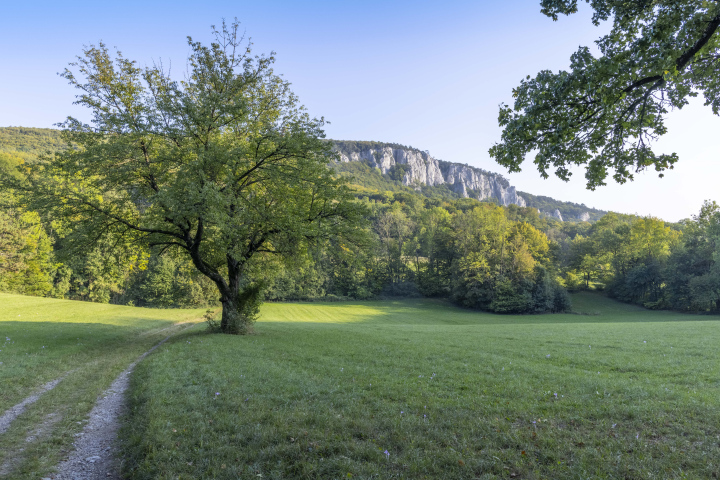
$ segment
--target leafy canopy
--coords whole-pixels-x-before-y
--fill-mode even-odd
[[[536,151],[534,162],[543,177],[548,178],[551,168],[560,179],[569,180],[571,165],[585,165],[588,189],[604,185],[609,172],[619,184],[633,179],[633,173],[651,167],[660,172],[673,167],[678,158],[676,154],[656,154],[651,147],[652,142],[667,132],[663,119],[669,110],[682,107],[700,92],[716,115],[720,113],[720,33],[720,2],[703,0],[586,0],[594,8],[593,23],[597,25],[604,21],[612,21],[612,31],[595,42],[600,52],[596,58],[587,47],[581,47],[571,57],[570,70],[555,73],[545,70],[523,80],[513,91],[514,107],[500,105],[499,123],[503,130],[501,142],[490,148],[490,155],[511,171],[520,171],[520,165],[531,151]],[[542,13],[554,19],[577,12],[577,0],[541,0]]]
[[[19,186],[29,207],[72,226],[67,244],[82,248],[102,239],[131,248],[171,250],[189,256],[195,267],[217,285],[223,306],[224,329],[239,318],[248,264],[259,254],[294,254],[308,241],[348,233],[361,215],[347,186],[326,166],[333,157],[328,142],[324,141],[323,119],[310,118],[290,89],[289,83],[272,72],[273,56],[251,56],[250,43],[237,35],[238,23],[228,27],[224,23],[209,46],[188,39],[191,51],[184,80],[176,81],[159,65],[141,68],[118,52],[113,59],[104,44],[90,47],[61,75],[81,91],[76,103],[88,107],[92,114],[92,126],[70,117],[64,124],[66,140],[75,147],[33,166],[26,182]]]

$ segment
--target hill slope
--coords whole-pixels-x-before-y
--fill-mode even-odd
[[[336,168],[343,173],[352,174],[356,183],[366,188],[392,191],[404,186],[421,192],[429,196],[460,197],[469,197],[481,200],[493,199],[499,204],[506,206],[512,204],[537,208],[542,214],[559,220],[582,221],[596,221],[607,212],[570,202],[563,202],[550,198],[517,191],[502,175],[464,164],[435,159],[427,151],[392,143],[360,141],[335,141],[334,145],[341,161]]]
[[[64,150],[67,146],[61,138],[61,131],[56,129],[17,127],[0,127],[0,152],[9,153],[21,158],[27,162],[31,162],[35,160],[44,153]]]
[[[563,202],[551,198],[518,191],[502,175],[464,164],[435,159],[426,151],[398,144],[366,141],[345,141],[333,140],[334,146],[340,157],[340,162],[336,167],[339,172],[353,176],[354,183],[366,189],[382,192],[412,189],[430,197],[456,198],[469,197],[481,200],[492,200],[504,206],[512,204],[537,208],[541,214],[565,221],[596,221],[607,212],[571,202]],[[44,153],[58,151],[67,148],[60,136],[60,130],[40,128],[16,127],[1,127],[0,132],[0,153],[4,153],[31,163]]]

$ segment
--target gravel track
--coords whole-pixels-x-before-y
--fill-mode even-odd
[[[131,373],[137,364],[171,337],[171,334],[142,355],[131,364],[114,380],[109,389],[105,391],[90,413],[89,420],[82,432],[77,434],[77,439],[73,444],[75,449],[66,460],[60,463],[57,468],[57,472],[44,480],[52,479],[59,480],[92,480],[101,479],[120,480],[121,461],[117,457],[117,435],[120,425],[120,419],[125,407],[125,401],[124,394],[128,387]]]

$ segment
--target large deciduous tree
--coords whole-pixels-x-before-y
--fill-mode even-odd
[[[720,6],[717,0],[586,0],[594,8],[593,23],[597,25],[604,21],[612,21],[612,31],[596,41],[600,53],[597,57],[585,46],[572,55],[569,71],[541,71],[533,79],[529,76],[513,90],[514,106],[500,105],[499,123],[503,130],[501,142],[490,149],[491,156],[511,171],[518,171],[529,152],[535,152],[534,162],[543,177],[547,178],[550,170],[563,180],[569,180],[571,165],[586,165],[587,187],[593,189],[604,184],[609,172],[619,184],[633,179],[633,173],[651,167],[660,172],[672,167],[678,159],[676,154],[655,154],[650,143],[667,132],[664,119],[669,110],[684,107],[690,98],[702,93],[715,115],[720,113]],[[579,0],[541,0],[542,13],[556,20],[560,14],[568,15],[577,12]]]
[[[65,242],[76,247],[106,239],[120,246],[176,250],[190,258],[194,266],[217,285],[222,305],[221,331],[228,333],[245,333],[251,329],[254,298],[259,288],[246,276],[251,260],[264,253],[294,254],[308,241],[350,233],[361,215],[347,186],[327,167],[333,157],[328,142],[324,141],[323,120],[310,117],[290,89],[289,83],[272,72],[273,56],[252,56],[249,43],[237,34],[238,24],[212,30],[216,40],[207,46],[188,38],[191,51],[184,80],[176,80],[160,65],[141,68],[118,52],[114,58],[103,44],[88,47],[61,75],[81,91],[76,103],[91,109],[91,125],[70,117],[64,124],[66,140],[75,147],[34,167],[20,187],[28,206],[54,219],[73,223],[72,234]]]

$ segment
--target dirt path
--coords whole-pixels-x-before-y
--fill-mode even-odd
[[[104,393],[90,413],[89,420],[82,432],[74,443],[75,450],[71,453],[69,458],[58,465],[57,472],[48,478],[59,480],[87,480],[104,479],[117,480],[121,479],[120,472],[121,464],[117,457],[117,433],[120,426],[120,420],[125,404],[124,394],[129,384],[130,375],[137,364],[171,337],[170,335],[142,355],[118,376]]]
[[[4,433],[15,419],[24,412],[27,407],[35,402],[45,393],[53,389],[65,378],[72,372],[68,372],[60,377],[45,384],[34,394],[24,399],[23,401],[7,410],[0,417],[0,434]]]

